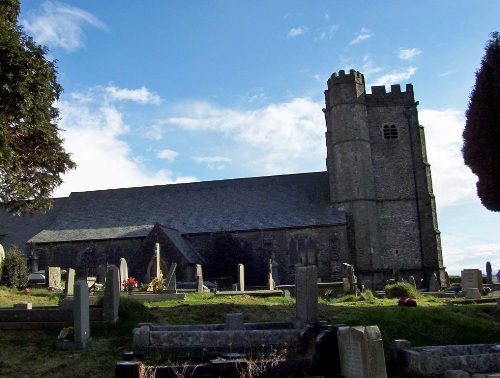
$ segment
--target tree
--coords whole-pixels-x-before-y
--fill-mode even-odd
[[[478,196],[485,207],[492,211],[500,211],[500,36],[499,32],[493,32],[485,48],[485,54],[481,62],[481,67],[476,73],[476,83],[470,95],[468,108],[466,112],[466,123],[463,134],[463,146],[462,151],[465,164],[478,176],[477,189]]]
[[[23,287],[27,285],[29,276],[28,269],[25,256],[23,252],[16,246],[12,246],[6,255],[4,260],[2,264],[1,277],[1,281],[12,287]]]
[[[54,189],[62,183],[61,175],[76,166],[62,146],[63,141],[59,135],[60,130],[57,125],[59,118],[59,110],[53,106],[59,99],[63,88],[57,83],[55,62],[46,59],[47,49],[35,43],[31,37],[27,36],[17,22],[20,6],[18,0],[1,0],[0,5],[0,206],[16,215],[27,213],[32,215],[38,211],[44,211],[52,205],[51,195]]]

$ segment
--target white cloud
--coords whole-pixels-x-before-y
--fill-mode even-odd
[[[77,168],[63,175],[64,182],[54,193],[55,197],[67,196],[74,191],[86,191],[116,188],[197,181],[194,177],[174,177],[173,173],[164,169],[151,172],[142,163],[143,159],[135,155],[130,145],[125,139],[131,131],[131,127],[125,122],[121,110],[110,104],[104,99],[106,91],[99,88],[84,96],[68,96],[69,100],[65,100],[58,104],[61,114],[60,128],[64,131],[60,134],[64,139],[64,148],[72,154],[72,158],[77,164]],[[167,158],[167,152],[160,152],[160,158]],[[170,158],[174,158],[175,151],[170,151]]]
[[[312,166],[319,170],[324,169],[324,159],[326,155],[326,150],[324,140],[325,123],[321,103],[316,103],[304,98],[297,98],[285,103],[273,104],[260,109],[248,111],[237,111],[229,109],[222,109],[203,102],[184,103],[177,111],[178,114],[167,119],[163,122],[189,132],[209,132],[220,134],[218,148],[223,149],[228,143],[220,141],[224,138],[230,141],[230,147],[226,147],[234,153],[236,163],[261,174],[274,174],[304,171],[310,171]]]
[[[349,42],[349,45],[357,44],[372,37],[373,34],[372,33],[369,29],[363,27],[360,31],[355,34],[357,35],[355,39]]]
[[[476,188],[475,183],[477,180],[470,170],[464,165],[461,152],[462,142],[462,133],[465,122],[464,114],[460,111],[451,109],[442,111],[427,109],[419,110],[419,120],[425,129],[428,160],[431,165],[434,191],[436,195],[436,202],[439,207],[473,202],[477,202]]]
[[[108,99],[112,100],[131,101],[143,104],[152,104],[159,105],[161,102],[161,98],[151,92],[143,86],[142,88],[138,89],[124,89],[118,88],[114,86],[109,86],[105,88],[105,90],[108,96]]]
[[[337,25],[330,25],[330,26],[322,30],[321,29],[321,33],[318,39],[323,40],[330,40],[334,37],[335,33],[339,30],[339,26]]]
[[[178,155],[178,152],[172,150],[166,149],[164,149],[157,152],[156,155],[157,158],[166,160],[170,162],[173,162]]]
[[[398,55],[399,59],[406,60],[414,60],[417,56],[422,54],[422,51],[417,48],[408,49],[404,49],[400,48],[399,53]]]
[[[307,27],[302,26],[300,27],[292,28],[287,34],[287,38],[292,38],[305,34],[307,31]]]
[[[84,27],[89,26],[101,29],[106,29],[106,25],[92,14],[81,9],[57,2],[46,1],[42,6],[43,10],[38,13],[31,13],[28,15],[29,19],[21,20],[23,26],[34,38],[40,44],[45,45],[51,48],[56,47],[60,47],[70,52],[75,51],[83,47],[85,43],[85,37],[83,31]]]
[[[375,86],[388,85],[395,83],[400,83],[404,81],[408,81],[411,77],[415,73],[417,69],[411,66],[405,70],[396,70],[382,76],[376,79],[371,85]]]
[[[231,159],[227,157],[219,156],[212,156],[206,157],[196,156],[192,158],[196,163],[203,164],[205,164],[208,169],[213,170],[221,170],[226,168],[226,165],[223,163],[227,163],[231,162]]]

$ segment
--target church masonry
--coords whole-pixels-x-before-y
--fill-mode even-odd
[[[426,157],[424,132],[418,121],[418,114],[412,85],[407,84],[404,92],[397,84],[387,94],[384,86],[372,87],[372,94],[366,94],[363,74],[352,70],[334,73],[328,81],[328,88],[325,92],[325,107],[327,158],[326,171],[308,173],[97,191],[71,194],[68,198],[57,199],[53,210],[32,219],[17,219],[6,213],[0,214],[2,244],[8,249],[10,244],[26,245],[38,256],[41,270],[46,266],[74,267],[90,275],[100,263],[116,264],[122,256],[128,260],[130,274],[142,281],[148,278],[148,268],[157,239],[162,248],[163,266],[176,262],[178,280],[194,281],[195,264],[205,264],[216,234],[222,231],[231,234],[261,263],[246,273],[247,277],[262,277],[264,285],[269,259],[275,260],[280,284],[293,283],[295,264],[318,266],[318,276],[323,282],[342,279],[342,263],[352,264],[361,284],[379,288],[391,277],[394,266],[399,268],[400,276],[407,279],[411,275],[427,283],[434,271],[444,284],[444,269],[429,165]]]

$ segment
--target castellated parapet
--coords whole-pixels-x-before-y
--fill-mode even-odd
[[[401,87],[398,83],[397,85],[391,85],[391,91],[387,93],[385,86],[372,86],[371,88],[372,94],[365,94],[365,100],[368,106],[376,106],[391,105],[395,106],[399,105],[406,106],[410,106],[414,104],[413,84],[406,84],[406,91],[404,92],[401,91]]]

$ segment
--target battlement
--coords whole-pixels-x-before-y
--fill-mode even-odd
[[[372,105],[403,105],[414,104],[413,84],[406,84],[406,91],[402,93],[400,84],[395,85],[391,85],[391,88],[390,92],[386,92],[386,86],[372,86],[371,88],[372,94],[365,94],[365,100],[367,104]]]
[[[334,72],[328,80],[328,87],[339,84],[344,83],[352,83],[363,84],[364,86],[364,75],[357,71],[353,70],[355,69],[351,69],[347,75],[344,70],[340,70],[338,74]]]

